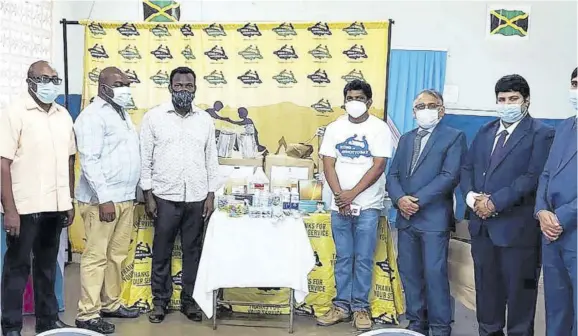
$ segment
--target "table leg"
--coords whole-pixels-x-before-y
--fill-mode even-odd
[[[294,308],[295,303],[294,296],[294,289],[291,288],[290,291],[289,306],[290,304],[290,314],[289,333],[292,334],[293,334],[294,328],[294,312],[295,306]]]
[[[213,291],[213,315],[212,319],[213,325],[213,330],[216,330],[217,328],[217,303],[218,293],[219,289]]]

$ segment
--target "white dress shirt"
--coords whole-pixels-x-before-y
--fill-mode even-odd
[[[140,185],[143,190],[151,190],[155,196],[172,202],[197,202],[205,200],[209,192],[215,192],[217,187],[218,167],[218,159],[215,135],[215,128],[213,120],[207,112],[193,105],[192,111],[183,116],[176,112],[172,103],[168,102],[153,108],[144,115],[141,126],[141,156],[142,160]]]
[[[507,127],[500,120],[500,125],[496,133],[492,150],[492,154],[494,150],[499,138],[499,136],[505,129],[508,133],[505,138],[504,145],[505,145],[511,136],[514,131],[521,121],[520,120],[514,123],[513,123]],[[475,201],[475,197],[481,196],[482,194],[476,192],[470,191],[466,197],[466,204],[472,209],[474,209],[476,200]]]

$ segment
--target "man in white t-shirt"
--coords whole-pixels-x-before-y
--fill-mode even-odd
[[[349,320],[353,312],[354,325],[359,331],[371,329],[372,325],[370,313],[369,295],[372,281],[372,270],[378,223],[385,193],[385,177],[384,172],[387,159],[392,155],[391,133],[385,122],[369,114],[368,110],[372,103],[372,87],[366,82],[355,80],[345,85],[344,92],[346,116],[341,117],[327,127],[320,152],[323,157],[326,180],[333,194],[331,205],[333,238],[336,246],[335,274],[337,294],[331,310],[317,320],[318,325],[326,326]]]

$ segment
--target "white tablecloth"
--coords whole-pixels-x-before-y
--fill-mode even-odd
[[[237,288],[278,287],[291,288],[295,290],[295,300],[299,303],[303,302],[308,293],[308,274],[314,268],[315,262],[314,253],[302,219],[286,218],[282,221],[275,222],[270,219],[256,219],[247,217],[237,218],[229,218],[225,213],[215,211],[208,225],[194,290],[193,297],[208,318],[213,316],[213,291],[220,288]]]

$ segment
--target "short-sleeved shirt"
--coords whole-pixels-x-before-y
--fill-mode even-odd
[[[373,165],[373,158],[390,158],[392,154],[392,141],[391,132],[385,122],[372,115],[365,122],[357,124],[350,122],[346,115],[330,124],[326,129],[320,151],[320,155],[336,158],[335,168],[339,180],[340,186],[343,190],[351,190],[356,186]],[[385,192],[385,173],[378,180],[378,181],[357,196],[353,203],[364,209],[382,209]],[[331,208],[336,211],[338,210],[333,197]]]
[[[54,102],[49,111],[45,111],[34,101],[30,95],[26,95],[7,108],[0,117],[0,157],[12,160],[11,170],[12,186],[16,208],[20,215],[45,212],[66,211],[72,209],[72,200],[70,196],[69,167],[69,158],[76,153],[76,149],[72,118],[66,109]]]

